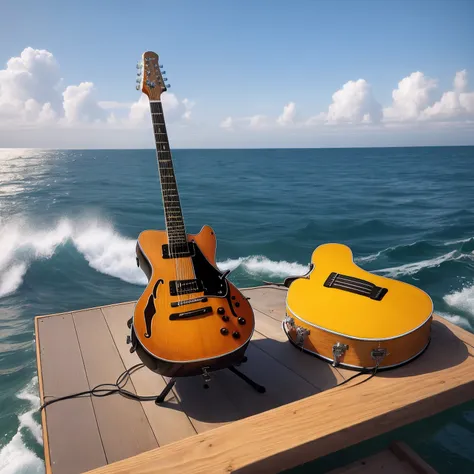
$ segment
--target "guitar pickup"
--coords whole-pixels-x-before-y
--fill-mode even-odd
[[[172,313],[169,317],[170,320],[176,320],[185,319],[193,317],[205,315],[211,313],[212,313],[212,306],[207,306],[209,307],[205,307],[198,309],[185,312],[177,313]]]

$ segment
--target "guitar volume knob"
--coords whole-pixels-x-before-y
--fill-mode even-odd
[[[238,320],[237,320],[240,325],[244,325],[246,324],[246,320],[242,317],[239,317]]]
[[[227,328],[221,328],[220,331],[222,335],[227,335],[229,332]]]
[[[222,307],[218,307],[217,312],[220,315],[224,315],[225,311],[226,310]]]
[[[239,339],[240,337],[240,333],[238,331],[234,331],[232,334],[232,337],[235,339]]]

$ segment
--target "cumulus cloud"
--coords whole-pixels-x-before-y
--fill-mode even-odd
[[[294,102],[290,102],[290,103],[284,106],[283,113],[278,117],[277,122],[278,124],[283,125],[288,125],[294,123],[294,122],[296,115],[296,105]]]
[[[6,68],[0,71],[0,117],[5,120],[30,121],[47,121],[54,117],[62,114],[62,102],[60,88],[61,81],[58,63],[50,52],[43,50],[36,50],[29,47],[24,49],[20,56],[11,58],[6,64]]]
[[[329,107],[326,118],[328,122],[333,123],[349,122],[350,123],[378,123],[382,117],[382,110],[381,105],[377,102],[373,96],[371,87],[369,83],[363,79],[355,81],[349,81],[343,85],[343,87],[334,93],[332,97],[333,101]]]
[[[427,107],[420,115],[420,119],[427,120],[453,120],[467,118],[474,115],[474,92],[467,92],[468,86],[468,80],[467,71],[463,70],[456,73],[453,83],[453,90],[444,93],[439,101],[435,102],[432,106]]]
[[[192,108],[194,107],[195,103],[186,98],[182,100],[178,99],[174,93],[166,92],[161,95],[161,100],[164,113],[166,116],[166,121],[173,121],[181,119],[188,121],[191,119]],[[138,125],[150,120],[150,108],[148,99],[146,95],[142,94],[138,100],[131,105],[128,117],[129,120],[132,125]]]
[[[246,120],[228,117],[219,125],[223,128],[231,128],[238,124],[246,123],[248,127],[255,129],[280,125],[291,125],[295,127],[315,127],[327,124],[378,124],[382,127],[386,124],[399,123],[445,121],[465,121],[474,120],[474,92],[468,92],[468,75],[466,70],[456,72],[453,83],[453,90],[444,92],[439,100],[435,101],[437,81],[428,77],[424,73],[417,71],[402,79],[392,94],[392,104],[384,109],[373,95],[371,86],[366,80],[348,81],[332,95],[332,102],[329,106],[327,112],[321,112],[308,118],[298,120],[296,114],[296,104],[291,102],[284,106],[282,114],[275,118],[257,114]]]
[[[91,122],[104,120],[106,116],[104,109],[100,106],[96,97],[96,92],[92,82],[83,82],[76,86],[68,86],[63,93],[63,105],[65,113],[65,119],[69,122]]]
[[[40,127],[69,127],[84,124],[95,124],[104,127],[128,127],[143,123],[149,113],[148,100],[144,94],[136,102],[100,101],[98,97],[99,92],[91,81],[86,81],[76,85],[64,86],[60,74],[59,64],[50,51],[26,47],[19,56],[9,59],[4,70],[0,70],[0,126],[20,126],[24,124],[34,124]],[[184,122],[190,122],[194,102],[188,99],[180,100],[173,94],[165,93],[162,97],[163,108],[167,114],[167,121],[180,120]]]
[[[437,85],[437,81],[427,77],[421,72],[417,71],[402,79],[398,84],[398,88],[392,91],[392,96],[393,102],[391,106],[384,109],[383,113],[386,120],[399,121],[407,121],[417,119],[425,108],[429,105],[432,100],[433,92]]]

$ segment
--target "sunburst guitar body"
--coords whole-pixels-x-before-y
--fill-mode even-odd
[[[209,226],[204,226],[198,234],[188,234],[185,229],[160,96],[166,89],[156,53],[148,51],[143,54],[143,64],[139,66],[141,78],[141,90],[149,97],[151,117],[156,145],[158,165],[166,226],[166,230],[146,230],[139,235],[136,247],[137,263],[147,276],[148,285],[136,304],[133,316],[129,322],[131,331],[130,340],[133,348],[148,368],[165,376],[178,377],[202,374],[243,362],[245,352],[253,333],[255,324],[253,310],[245,297],[227,278],[228,272],[222,272],[217,268],[215,259],[216,239],[214,232]]]
[[[386,369],[406,363],[421,354],[429,344],[433,307],[432,300],[425,292],[410,284],[373,274],[362,269],[355,264],[350,248],[342,244],[328,243],[316,248],[311,258],[312,270],[304,277],[295,279],[289,286],[286,301],[286,317],[283,323],[283,329],[292,343],[299,348],[340,366],[353,369]]]

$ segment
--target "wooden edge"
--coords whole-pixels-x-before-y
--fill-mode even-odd
[[[128,304],[132,304],[136,303],[136,299],[132,301],[128,301],[116,303],[112,303],[107,305],[101,305],[93,307],[83,308],[76,310],[74,309],[58,313],[47,314],[43,315],[39,315],[35,316],[35,320],[37,318],[46,318],[58,316],[62,316],[67,314],[78,313],[92,310],[97,309],[105,308],[115,306],[119,306]]]
[[[44,396],[43,385],[42,370],[40,352],[39,333],[38,326],[39,320],[42,317],[38,316],[34,318],[36,345],[36,358],[37,364],[38,380],[40,400],[41,406],[44,402]],[[46,474],[52,474],[49,447],[49,442],[47,429],[46,414],[45,409],[41,410],[42,427],[43,441],[43,445],[45,461],[45,466]]]
[[[426,462],[414,451],[405,443],[401,441],[394,441],[389,447],[390,451],[401,460],[409,464],[417,473],[422,474],[438,474],[438,472]]]
[[[245,474],[275,473],[296,467],[366,440],[373,438],[415,421],[434,415],[451,407],[472,400],[474,393],[474,380],[469,379],[464,383],[459,381],[448,389],[438,381],[432,381],[425,389],[427,395],[396,407],[388,403],[374,413],[373,408],[376,397],[368,386],[352,387],[353,393],[348,397],[346,390],[332,389],[286,405],[220,427],[91,471],[88,474],[123,474],[132,472],[136,474],[173,473],[215,473],[224,474],[230,472]],[[354,399],[365,399],[368,404],[362,417],[349,406]],[[339,419],[330,408],[338,407],[339,403],[347,405],[344,410],[337,409]]]

